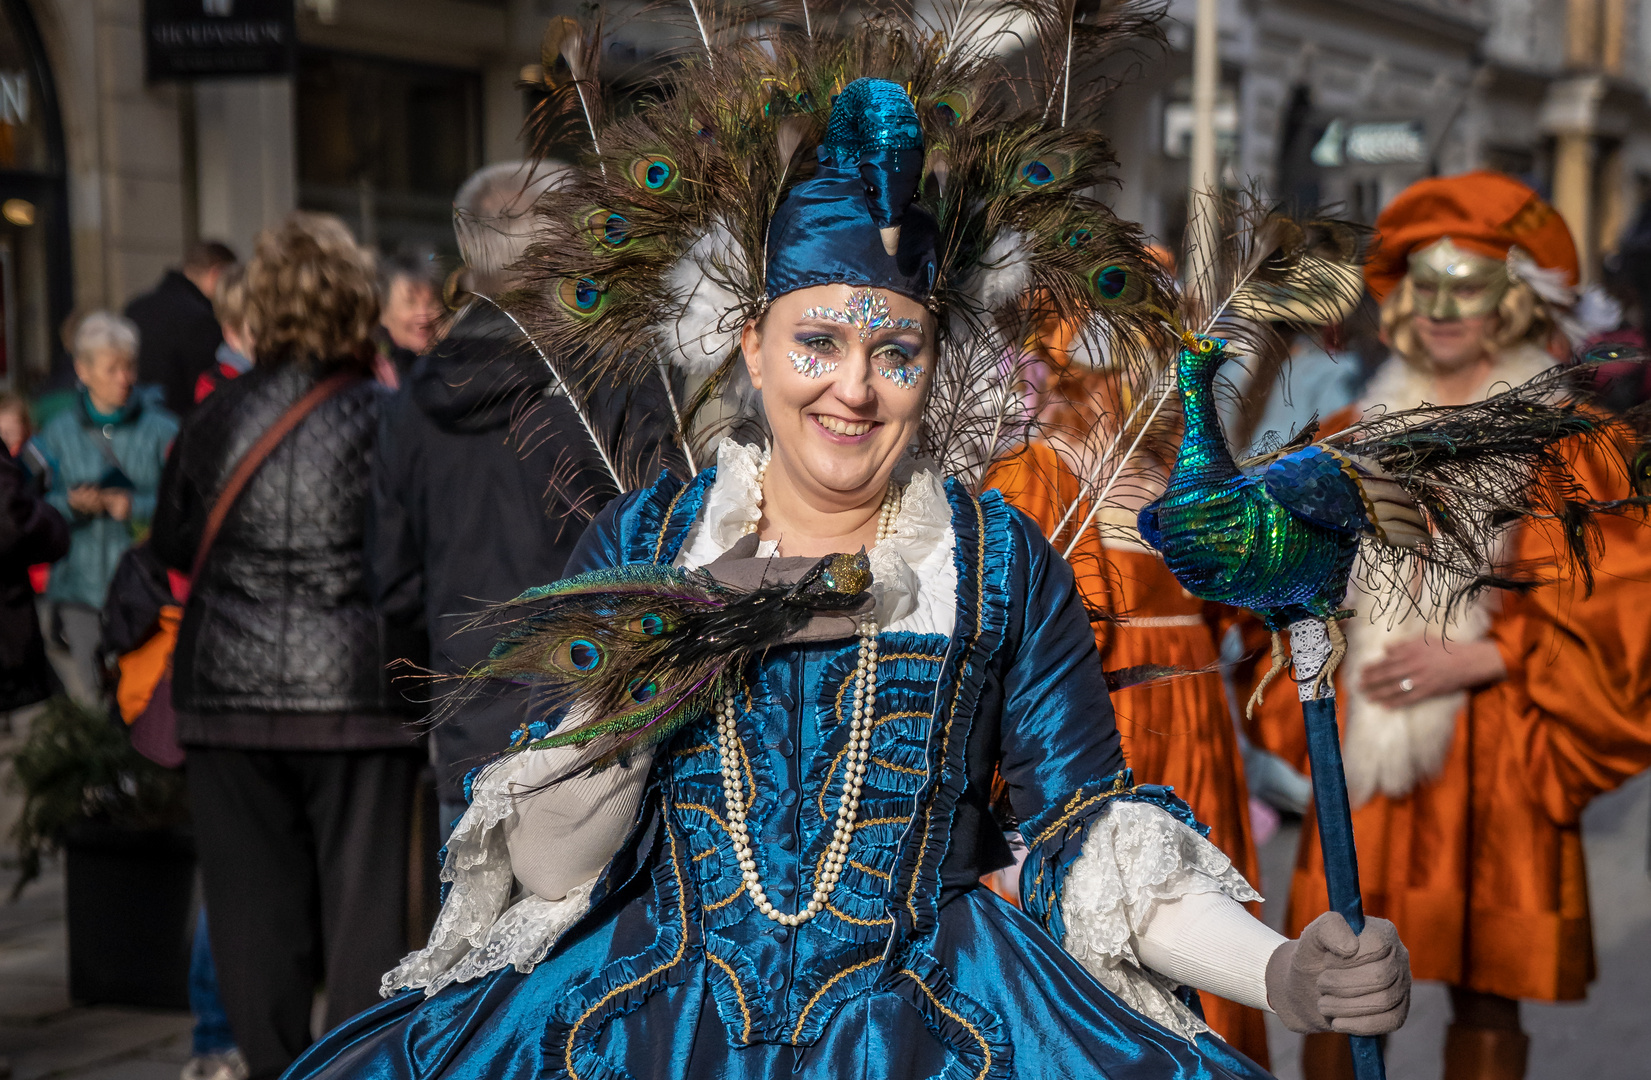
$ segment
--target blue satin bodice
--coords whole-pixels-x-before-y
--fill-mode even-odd
[[[424,997],[413,990],[338,1030],[294,1067],[295,1077],[565,1077],[777,1078],[783,1075],[999,1080],[1066,1076],[1255,1078],[1265,1075],[1213,1038],[1189,1042],[1126,1008],[1060,948],[1060,890],[1089,825],[1112,799],[1151,801],[1190,821],[1186,807],[1163,789],[1134,788],[1128,780],[1089,620],[1069,569],[1030,523],[993,492],[978,498],[948,483],[957,577],[953,634],[881,633],[877,714],[850,860],[825,912],[794,929],[764,918],[747,898],[726,831],[713,719],[689,724],[656,754],[633,833],[596,883],[589,912],[530,973],[507,969]],[[783,911],[807,901],[834,822],[847,724],[840,712],[854,673],[855,639],[775,649],[749,670],[737,701],[752,843],[765,889]],[[686,485],[668,477],[611,505],[589,528],[567,571],[676,558],[714,478],[710,470]],[[979,885],[980,875],[1012,861],[989,805],[994,776],[1000,774],[1029,850],[1022,881],[1024,915]],[[523,743],[551,726],[547,717],[520,733]]]

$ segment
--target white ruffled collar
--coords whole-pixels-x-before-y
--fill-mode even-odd
[[[1375,372],[1365,390],[1360,405],[1361,415],[1378,406],[1392,412],[1432,404],[1435,397],[1432,378],[1395,352]],[[1530,343],[1519,343],[1496,354],[1485,378],[1470,396],[1470,401],[1480,401],[1496,392],[1521,384],[1553,367],[1556,362],[1546,351]]]
[[[951,527],[951,510],[939,473],[907,457],[895,469],[894,482],[906,485],[901,505],[893,523],[893,533],[869,550],[876,621],[885,630],[950,634],[955,620],[956,571],[951,557],[956,538]],[[675,565],[695,568],[708,564],[733,546],[760,520],[761,490],[758,477],[765,453],[760,448],[725,438],[718,446],[716,478],[707,490],[700,515],[675,561]],[[767,541],[758,548],[761,555],[772,555],[778,545]]]

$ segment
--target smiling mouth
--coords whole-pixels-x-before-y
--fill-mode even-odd
[[[850,421],[831,416],[820,414],[813,414],[813,419],[829,432],[849,437],[865,435],[877,424],[873,421]]]

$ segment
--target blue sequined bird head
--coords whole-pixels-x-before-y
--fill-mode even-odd
[[[1182,345],[1178,359],[1177,371],[1182,377],[1207,378],[1231,357],[1226,350],[1228,343],[1226,339],[1186,331],[1182,335]]]

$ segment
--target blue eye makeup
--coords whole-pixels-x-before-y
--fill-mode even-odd
[[[859,341],[864,342],[875,332],[890,329],[923,334],[922,323],[916,320],[892,317],[886,298],[867,288],[851,292],[845,311],[829,307],[810,307],[803,312],[802,319],[853,327],[859,332]],[[911,347],[902,342],[887,342],[877,348],[873,355],[874,366],[883,376],[902,388],[915,388],[925,368],[913,361]],[[838,361],[817,355],[823,352],[835,352],[841,347],[833,335],[817,333],[799,337],[799,342],[808,352],[791,351],[788,355],[796,372],[810,378],[818,378],[836,369]]]

